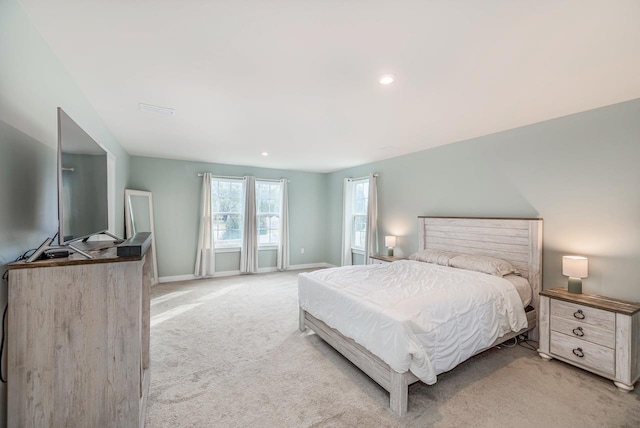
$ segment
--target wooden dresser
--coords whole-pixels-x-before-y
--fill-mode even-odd
[[[117,257],[115,247],[101,252],[92,252],[96,259],[86,259],[77,254],[68,258],[37,261],[32,263],[18,262],[9,265],[7,356],[8,393],[8,427],[139,427],[144,425],[145,409],[149,383],[149,328],[150,254],[140,257]]]
[[[546,360],[556,358],[612,380],[619,389],[627,392],[634,389],[634,384],[640,377],[640,304],[594,295],[569,293],[565,288],[556,288],[540,292],[539,355]]]

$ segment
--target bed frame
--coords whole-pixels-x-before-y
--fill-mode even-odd
[[[527,312],[528,327],[516,332],[511,332],[499,338],[491,345],[476,354],[527,332],[530,338],[537,338],[537,312],[542,275],[542,219],[522,218],[485,218],[433,217],[419,216],[419,249],[437,249],[453,251],[468,254],[493,256],[509,261],[531,284],[533,294],[531,304],[534,309]],[[308,327],[390,393],[390,409],[400,417],[406,416],[408,404],[408,386],[420,380],[410,372],[399,373],[365,348],[300,308],[299,317],[299,327],[302,332]]]

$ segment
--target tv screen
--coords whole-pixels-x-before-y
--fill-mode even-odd
[[[108,230],[108,194],[107,155],[106,151],[66,114],[62,109],[58,107],[58,178],[59,244],[63,245]]]

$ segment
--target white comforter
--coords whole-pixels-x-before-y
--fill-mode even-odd
[[[409,370],[427,384],[435,384],[437,374],[447,371],[489,346],[499,337],[511,331],[518,331],[527,326],[526,316],[518,293],[513,285],[505,279],[481,273],[414,261],[398,261],[394,263],[326,269],[299,275],[299,304],[304,310],[357,342],[379,357],[397,372],[403,373]]]

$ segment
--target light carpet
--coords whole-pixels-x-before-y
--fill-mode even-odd
[[[152,288],[151,381],[146,427],[500,427],[640,427],[640,396],[637,390],[627,394],[619,392],[610,381],[557,361],[544,362],[534,351],[520,347],[489,350],[462,364],[452,371],[439,376],[437,384],[430,386],[419,383],[409,387],[409,414],[402,420],[389,411],[389,394],[313,333],[298,331],[297,271],[162,284]]]

